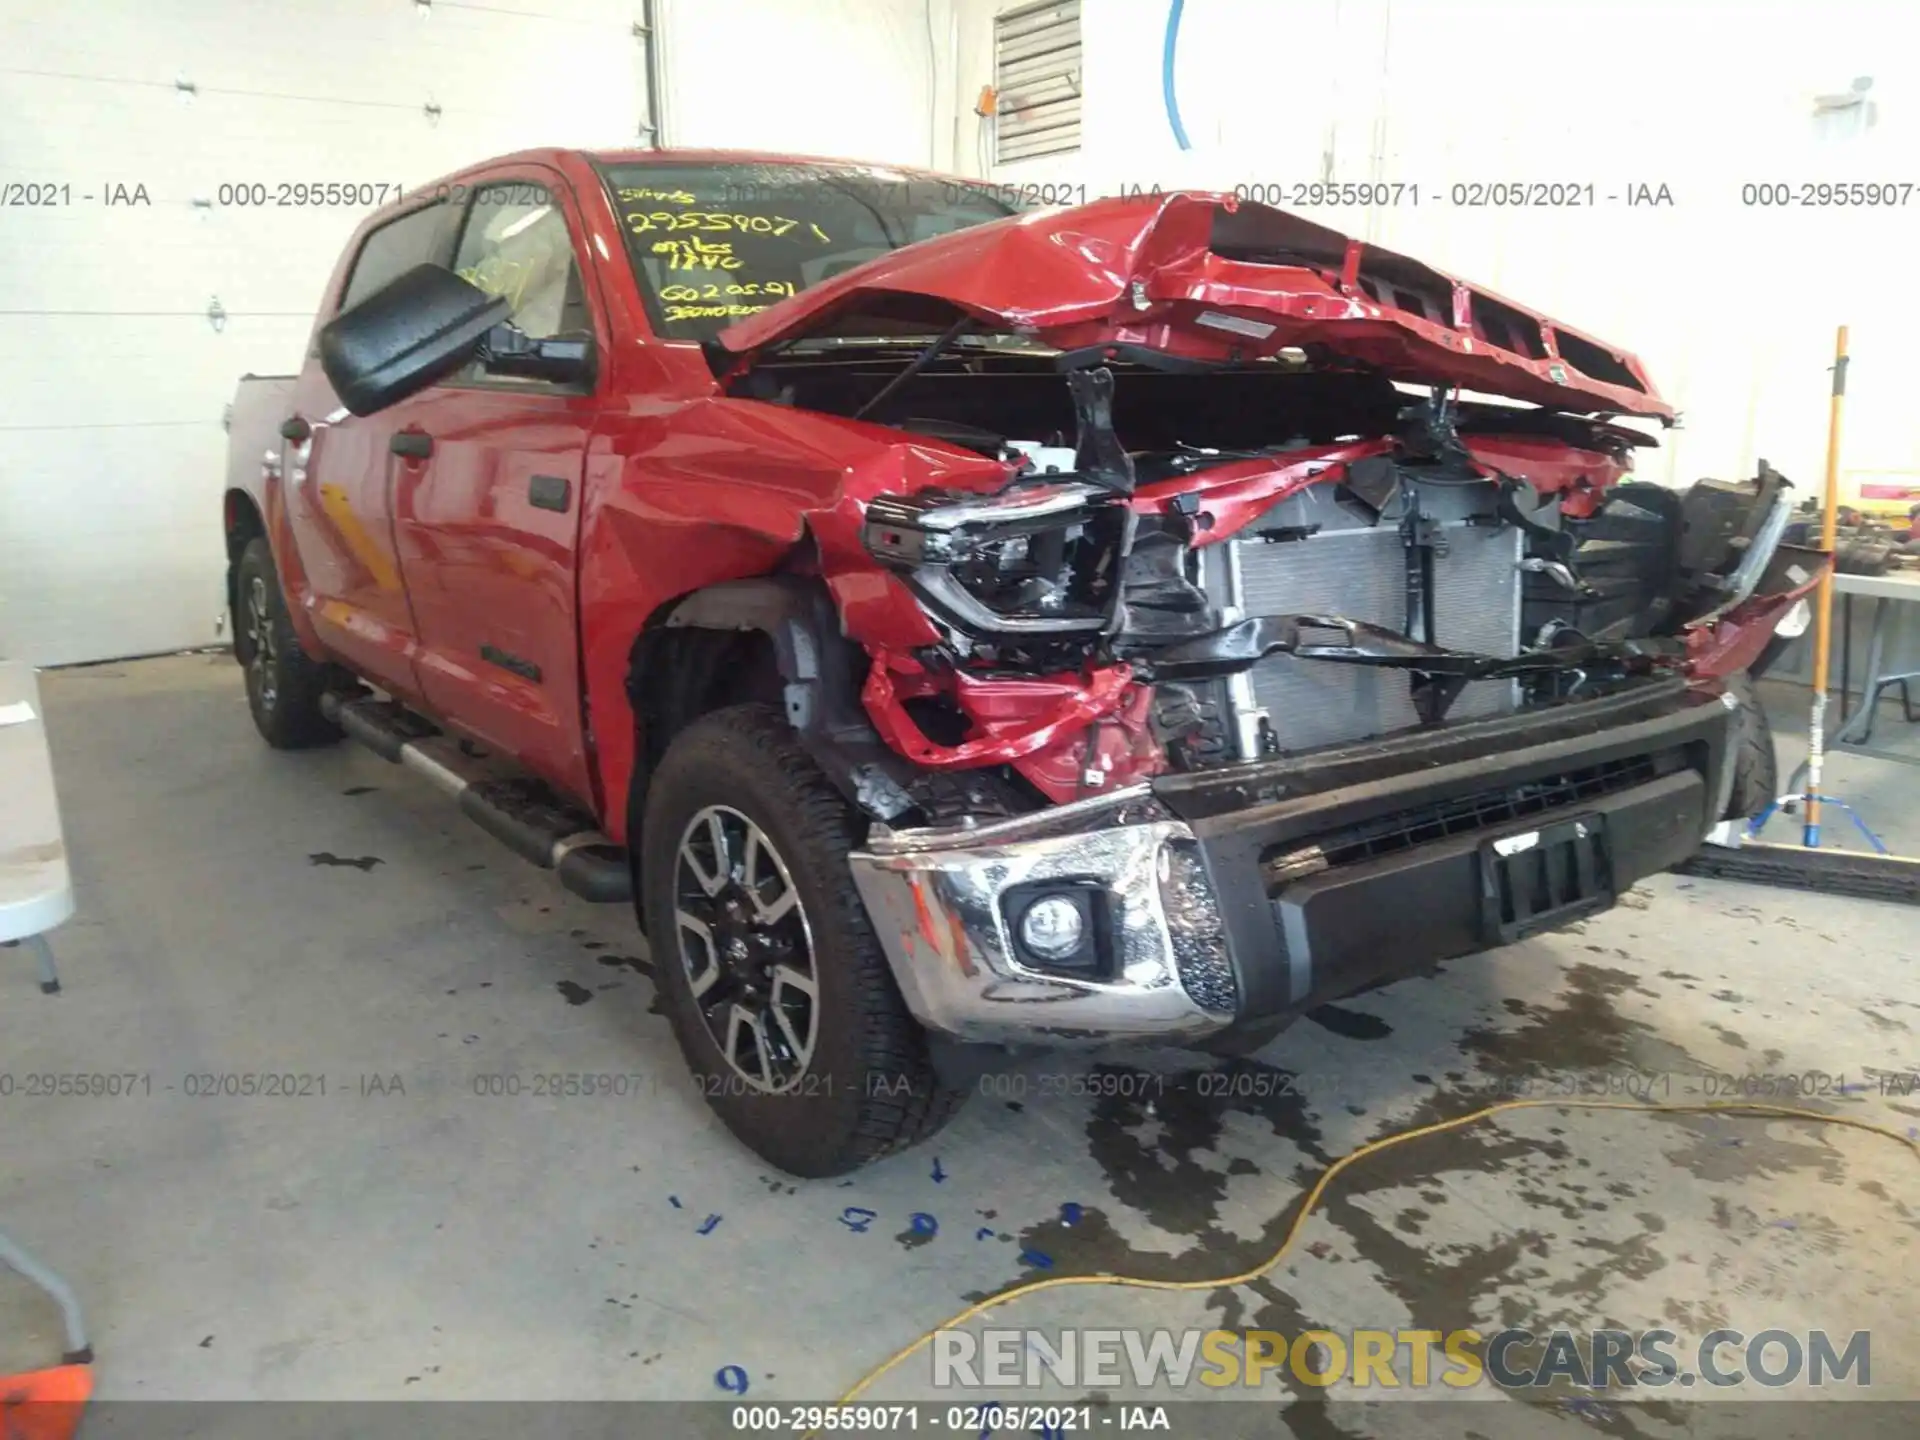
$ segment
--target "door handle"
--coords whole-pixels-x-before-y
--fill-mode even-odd
[[[401,431],[394,434],[390,440],[390,449],[393,454],[412,459],[426,459],[432,454],[434,441],[430,435],[419,431]]]

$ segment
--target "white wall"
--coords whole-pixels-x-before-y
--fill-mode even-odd
[[[1192,150],[1176,147],[1161,99],[1164,0],[1083,0],[1083,153],[996,171],[1002,179],[1078,179],[1102,194],[1124,185],[1207,185],[1323,179],[1413,181],[1443,202],[1395,209],[1313,211],[1315,218],[1456,272],[1638,353],[1686,419],[1641,466],[1645,477],[1682,485],[1702,476],[1749,474],[1762,455],[1803,486],[1818,486],[1823,464],[1829,366],[1836,323],[1853,330],[1846,471],[1920,473],[1920,428],[1909,420],[1920,292],[1908,278],[1920,225],[1920,187],[1902,211],[1746,209],[1739,201],[1744,180],[1920,180],[1920,60],[1910,8],[1871,1],[1763,4],[1500,0],[1187,0],[1177,50],[1175,89]],[[1593,181],[1603,202],[1593,211],[1460,210],[1443,201],[1456,180]],[[962,69],[952,90],[967,103],[991,74],[990,18],[1019,0],[960,0]],[[1877,124],[1856,139],[1821,139],[1812,99],[1870,75]],[[1632,209],[1603,199],[1637,181],[1669,184],[1677,203],[1669,210]]]
[[[1456,271],[1639,352],[1688,421],[1643,468],[1657,480],[1749,473],[1760,455],[1807,484],[1820,474],[1832,326],[1849,321],[1856,345],[1846,462],[1849,472],[1920,473],[1920,428],[1906,419],[1920,292],[1908,275],[1920,211],[1754,210],[1738,203],[1742,179],[1920,179],[1920,64],[1903,7],[1867,1],[1773,5],[1373,0],[1187,0],[1175,80],[1192,150],[1176,148],[1161,105],[1162,0],[1084,0],[1084,152],[999,172],[1002,178],[1083,180],[1093,194],[1116,187],[1331,178],[1415,181],[1435,197],[1461,179],[1592,180],[1604,195],[1641,180],[1671,185],[1673,210],[1461,211],[1443,203],[1319,217]],[[485,156],[532,144],[622,145],[636,136],[644,92],[635,0],[437,0],[423,19],[409,0],[83,0],[0,10],[0,181],[71,185],[70,206],[0,209],[0,651],[54,664],[210,643],[222,601],[217,504],[225,442],[219,419],[239,373],[294,369],[315,299],[360,209],[195,207],[227,181],[421,181]],[[974,98],[991,74],[991,16],[1017,0],[658,0],[670,143],[835,154],[983,174]],[[1811,99],[1871,74],[1878,124],[1854,140],[1819,140]],[[151,205],[108,209],[96,198],[110,185],[145,185]],[[203,313],[215,295],[230,316],[217,334]]]
[[[950,134],[950,113],[933,105],[937,74],[950,74],[952,35],[950,0],[657,0],[669,71],[665,125],[671,144],[681,147],[757,149],[925,166],[945,162],[936,152],[936,131]]]
[[[225,182],[370,181],[415,185],[467,162],[531,143],[625,142],[635,134],[639,88],[629,5],[613,0],[523,0],[491,10],[438,3],[422,18],[408,0],[93,0],[64,6],[6,6],[0,21],[0,181],[70,183],[75,202],[59,209],[0,209],[0,652],[52,664],[211,643],[223,599],[219,500],[224,470],[223,410],[241,373],[296,370],[316,299],[362,208],[196,208]],[[108,184],[145,185],[150,206],[106,209],[97,198]],[[215,295],[231,317],[217,334],[203,312]],[[175,94],[176,78],[200,87],[190,104]],[[437,123],[422,112],[431,100],[443,108]]]
[[[297,370],[315,303],[345,240],[367,208],[202,208],[223,182],[366,181],[412,186],[488,156],[534,145],[618,146],[635,143],[646,90],[636,0],[436,0],[424,14],[409,0],[77,0],[77,4],[0,7],[0,181],[68,184],[74,203],[54,208],[0,208],[0,653],[51,665],[211,644],[224,603],[219,506],[224,470],[223,412],[240,374]],[[928,16],[941,59],[952,41],[947,0],[660,0],[668,138],[677,144],[786,149],[926,164],[932,155]],[[109,184],[144,185],[150,205],[108,208],[99,199]],[[229,317],[217,333],[204,313],[215,296]],[[199,87],[191,103],[175,93],[181,78]]]

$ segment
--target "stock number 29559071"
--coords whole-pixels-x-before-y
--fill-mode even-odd
[[[1018,1100],[1030,1096],[1051,1097],[1151,1098],[1165,1090],[1166,1076],[1138,1071],[1098,1071],[1083,1073],[1050,1072],[1032,1075],[1018,1071],[988,1072],[980,1077],[977,1088],[980,1094],[999,1099]]]
[[[737,1405],[731,1411],[731,1428],[736,1431],[819,1433],[823,1432],[916,1432],[923,1428],[961,1436],[1034,1434],[1049,1437],[1093,1430],[1093,1414],[1090,1406],[1010,1405],[996,1403],[934,1407],[911,1404],[859,1404]]]

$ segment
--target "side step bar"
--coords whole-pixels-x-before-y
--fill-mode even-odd
[[[626,851],[594,826],[593,819],[532,778],[483,774],[478,766],[462,766],[458,753],[435,753],[425,742],[447,739],[430,724],[396,704],[369,698],[328,694],[321,699],[321,711],[348,735],[388,761],[420,775],[456,802],[463,813],[525,860],[554,872],[564,888],[595,903],[630,903],[633,897]]]

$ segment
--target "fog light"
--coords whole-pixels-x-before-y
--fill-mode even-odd
[[[1020,920],[1020,939],[1023,946],[1040,959],[1058,961],[1073,955],[1081,945],[1086,931],[1082,908],[1072,899],[1061,894],[1038,898],[1026,908]]]

